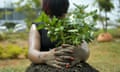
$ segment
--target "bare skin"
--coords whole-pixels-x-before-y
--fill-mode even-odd
[[[52,49],[49,51],[40,51],[41,48],[39,47],[41,47],[40,42],[40,35],[36,28],[37,27],[33,24],[31,27],[29,35],[29,48],[28,57],[31,61],[32,62],[38,64],[44,63],[51,66],[59,68],[61,68],[67,65],[68,66],[70,67],[75,65],[77,63],[81,61],[86,61],[88,59],[89,55],[89,49],[86,42],[84,42],[78,47],[67,44],[57,48]],[[70,64],[66,62],[66,60],[72,61],[70,62],[71,64],[71,66],[68,65]]]
[[[28,58],[34,63],[44,63],[44,57],[49,53],[47,52],[40,52],[40,36],[37,30],[36,31],[36,26],[34,25],[32,25],[30,30],[29,37],[29,49]]]
[[[61,67],[67,65],[65,64],[69,64],[67,63],[58,61],[57,59],[57,55],[61,55],[64,59],[74,59],[72,57],[67,55],[67,56],[64,54],[68,53],[72,53],[72,48],[65,49],[65,47],[63,51],[63,48],[58,49],[60,48],[56,49],[58,48],[51,49],[50,51],[40,51],[40,46],[41,48],[40,41],[40,35],[37,30],[35,25],[33,24],[31,27],[29,35],[29,48],[28,57],[32,62],[37,64],[44,63],[48,64],[49,65],[54,67],[61,68]]]
[[[80,49],[75,49],[77,48],[68,44],[67,45],[63,45],[63,48],[62,46],[57,48],[52,49],[49,51],[40,51],[41,47],[40,49],[41,45],[40,44],[41,40],[40,39],[41,37],[39,33],[36,28],[36,25],[33,24],[31,27],[29,35],[29,48],[28,57],[31,61],[32,62],[38,64],[44,63],[51,66],[59,68],[61,68],[67,65],[67,67],[69,67],[69,63],[63,62],[66,60],[70,60],[72,63],[71,67],[72,66],[77,63],[81,60],[82,60],[86,61],[89,56],[89,54],[88,47],[77,47]],[[41,7],[43,6],[42,4],[43,2],[44,1],[40,0],[41,2]],[[65,17],[65,14],[62,14],[64,15],[59,18],[61,18]],[[82,52],[79,50],[83,50]],[[80,54],[81,56],[81,57],[79,56]],[[74,55],[75,57],[75,58],[73,57]]]

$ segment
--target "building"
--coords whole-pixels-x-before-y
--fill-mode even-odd
[[[1,0],[0,10],[0,14],[2,14],[0,18],[0,25],[1,25],[7,22],[15,23],[20,24],[25,24],[24,18],[25,20],[25,15],[22,13],[16,12],[14,7],[14,3],[13,5],[14,1],[10,0]]]
[[[20,24],[25,24],[24,18],[25,20],[25,15],[21,12],[16,12],[14,8],[0,8],[0,13],[2,13],[2,16],[0,18],[0,25],[5,24],[3,23],[10,22]]]

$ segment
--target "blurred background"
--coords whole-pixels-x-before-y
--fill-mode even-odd
[[[27,58],[28,46],[28,35],[30,27],[33,21],[40,15],[41,9],[41,5],[40,0],[0,0],[0,72],[25,72],[25,69],[29,66],[30,62]],[[87,12],[94,11],[92,10],[97,10],[96,16],[93,17],[95,24],[96,30],[94,34],[95,38],[90,44],[89,42],[89,47],[91,51],[91,53],[90,57],[87,62],[91,65],[97,69],[101,72],[120,72],[120,28],[120,0],[70,0],[70,6],[68,12],[68,13],[74,10],[75,6],[74,7],[73,3],[80,5],[88,5],[88,7],[84,10]]]

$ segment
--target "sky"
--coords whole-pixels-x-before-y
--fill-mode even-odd
[[[73,3],[80,4],[88,4],[93,2],[95,0],[69,0],[70,2],[70,8],[74,8]],[[13,2],[20,1],[18,0],[0,0],[0,7],[4,7],[4,2],[6,1],[7,2],[12,1]]]
[[[80,4],[89,5],[89,10],[97,8],[95,6],[93,7],[92,5],[95,0],[69,0],[70,2],[70,7],[68,8],[72,9],[70,8],[74,8],[74,7],[73,3]],[[9,1],[16,2],[20,0],[0,0],[0,7],[4,7],[4,5],[5,7],[4,2],[11,2]],[[112,0],[110,1],[114,1],[115,5],[118,5],[118,1],[117,3],[118,0]]]
[[[70,5],[69,10],[70,12],[70,10],[75,8],[73,4],[74,3],[78,4],[89,5],[87,9],[87,11],[91,11],[97,9],[98,11],[98,7],[95,5],[94,7],[93,4],[95,0],[68,0],[70,1]],[[108,13],[108,15],[110,18],[110,19],[114,21],[118,16],[115,14],[117,13],[117,9],[116,8],[112,11],[110,12],[112,13]],[[15,2],[19,0],[0,0],[0,8],[5,6],[4,3],[4,1],[9,2],[10,1]],[[118,2],[117,1],[119,0],[110,0],[114,2],[115,7],[119,6],[118,5]]]

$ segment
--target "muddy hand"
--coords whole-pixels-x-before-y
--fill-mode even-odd
[[[86,61],[88,59],[89,55],[90,55],[88,46],[86,42],[84,40],[83,43],[80,45],[76,46],[75,50],[73,51],[75,51],[73,55],[74,59],[75,57],[74,61],[71,62],[71,66],[73,66],[78,63],[80,63],[80,61]]]
[[[61,68],[67,64],[68,63],[58,61],[57,59],[56,61],[55,51],[56,53],[55,49],[51,49],[48,53],[45,58],[45,63],[50,66],[58,68]]]

